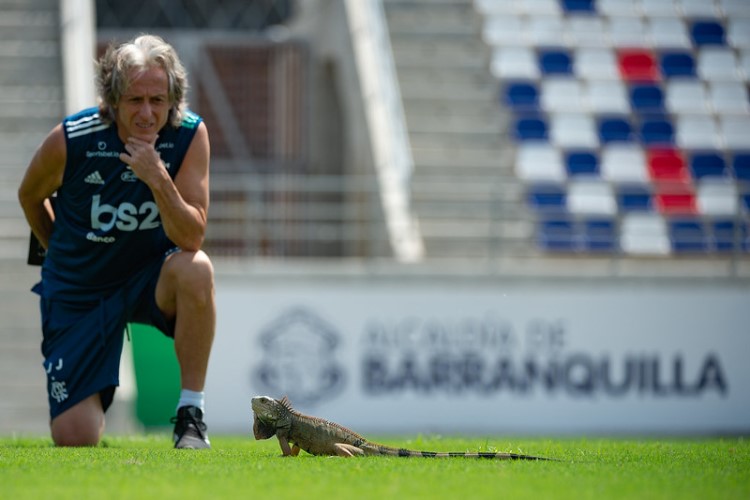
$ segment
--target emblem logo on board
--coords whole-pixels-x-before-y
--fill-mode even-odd
[[[263,351],[262,361],[252,375],[259,389],[276,397],[287,395],[294,403],[311,405],[333,397],[342,390],[345,380],[343,369],[336,361],[335,352],[340,342],[340,335],[335,328],[311,311],[301,308],[295,308],[287,311],[265,328],[260,335],[260,344]]]

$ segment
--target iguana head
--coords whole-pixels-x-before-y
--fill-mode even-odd
[[[251,404],[254,415],[253,424],[253,430],[256,440],[267,439],[275,435],[278,429],[291,426],[291,405],[285,396],[281,401],[267,396],[256,396],[251,399]]]

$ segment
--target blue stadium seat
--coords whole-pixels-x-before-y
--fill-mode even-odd
[[[596,252],[613,252],[617,247],[617,233],[614,221],[610,219],[591,219],[583,222],[583,246],[585,250]]]
[[[620,211],[625,212],[646,212],[652,210],[652,200],[650,191],[644,186],[631,185],[619,187],[616,193],[617,203]]]
[[[565,12],[580,13],[594,13],[595,9],[594,0],[562,0],[562,7]]]
[[[672,244],[672,249],[676,252],[704,252],[709,249],[708,240],[705,229],[699,220],[691,219],[687,219],[679,220],[673,220],[668,223],[670,239]]]
[[[629,142],[633,140],[633,131],[629,121],[626,117],[602,117],[598,123],[598,132],[601,143],[604,144],[611,142]]]
[[[667,78],[681,77],[696,78],[696,73],[695,60],[691,54],[687,52],[667,52],[662,54],[660,62],[661,66],[662,74]]]
[[[593,152],[587,151],[573,151],[565,153],[565,162],[567,170],[569,176],[588,175],[599,176],[599,171],[598,158]]]
[[[740,181],[746,182],[750,182],[750,153],[739,153],[734,155],[732,164],[734,172],[735,178]]]
[[[710,20],[699,20],[692,23],[690,29],[690,33],[693,41],[696,46],[709,45],[726,45],[725,32],[723,27],[719,22]]]
[[[545,50],[540,50],[539,55],[539,65],[543,74],[548,75],[573,75],[573,66],[571,54],[564,50],[550,49]]]
[[[707,177],[725,177],[727,173],[725,159],[717,152],[701,152],[693,155],[690,159],[690,167],[693,178],[698,180]]]
[[[747,251],[748,247],[747,228],[746,224],[738,223],[734,220],[730,219],[719,219],[711,222],[711,227],[713,235],[714,250],[721,252],[726,252],[738,250],[743,251]]]
[[[527,201],[530,207],[539,212],[550,213],[564,213],[566,210],[566,191],[562,186],[549,184],[547,185],[538,185],[530,187],[527,192]]]
[[[650,146],[657,145],[661,145],[674,144],[674,140],[675,136],[674,127],[670,121],[665,117],[651,117],[643,120],[640,127],[640,138],[643,143]]]
[[[515,130],[516,137],[519,141],[536,140],[548,140],[548,127],[546,122],[541,116],[521,116],[516,119]]]
[[[637,112],[664,112],[664,94],[661,88],[657,85],[640,84],[638,85],[632,85],[629,90],[631,105],[632,109]]]
[[[539,91],[537,85],[531,82],[515,82],[509,84],[505,87],[504,98],[505,104],[517,111],[522,111],[537,110],[539,106]]]
[[[540,221],[537,226],[537,243],[540,248],[552,251],[574,251],[578,248],[576,231],[574,223],[570,220],[566,218],[556,218],[554,219],[548,219]]]

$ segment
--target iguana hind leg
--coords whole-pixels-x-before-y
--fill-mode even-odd
[[[343,443],[335,443],[334,446],[336,452],[338,456],[345,457],[364,456],[364,452],[362,449],[355,446]]]

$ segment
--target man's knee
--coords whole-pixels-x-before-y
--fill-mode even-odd
[[[57,446],[97,446],[104,432],[104,414],[98,394],[94,395],[72,407],[56,417],[51,423],[51,433],[53,441]]]

